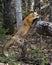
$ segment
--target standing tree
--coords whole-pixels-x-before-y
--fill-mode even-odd
[[[0,24],[2,22],[3,18],[3,11],[2,4],[2,0],[0,0]]]
[[[34,11],[34,0],[31,0],[31,6],[30,11]]]
[[[28,0],[25,0],[25,3],[26,7],[25,5],[26,9],[26,14],[28,11]]]
[[[14,30],[13,21],[14,23],[14,0],[3,0],[4,4],[4,6],[3,17],[4,21],[3,19],[3,26],[4,28],[9,30],[8,33],[12,34]]]
[[[48,21],[52,22],[52,0],[49,0],[50,4],[50,20]]]
[[[22,11],[21,4],[21,0],[16,0],[16,15],[17,27],[19,29],[22,23]]]

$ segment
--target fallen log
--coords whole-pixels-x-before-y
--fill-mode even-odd
[[[24,37],[26,36],[30,29],[32,25],[33,21],[34,20],[40,16],[36,13],[38,12],[33,12],[35,13],[30,13],[23,21],[22,25],[18,31],[11,39],[11,40],[6,43],[5,44],[3,48],[3,53],[5,56],[9,56],[8,53],[7,49],[8,49],[9,46],[15,42],[15,41],[21,45],[24,41]]]
[[[41,21],[37,21],[36,28],[36,32],[42,35],[51,36],[52,38],[52,23],[51,22]]]

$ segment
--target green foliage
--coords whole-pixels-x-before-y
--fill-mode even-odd
[[[42,58],[44,58],[44,54],[41,52],[43,51],[38,48],[35,49],[32,49],[32,56],[37,59]]]
[[[0,57],[0,62],[4,63],[8,63],[10,65],[20,65],[20,63],[17,63],[17,59],[15,58],[7,57],[4,56]]]
[[[4,62],[2,63],[9,62],[16,62],[18,60],[15,58],[7,57],[3,56],[1,57],[0,55],[0,62]]]
[[[4,57],[0,57],[0,62],[4,63],[9,61],[9,59],[3,56]]]
[[[7,38],[6,37],[6,32],[9,30],[5,30],[4,27],[3,29],[1,25],[0,28],[0,40],[3,39]]]
[[[45,65],[46,64],[47,65],[49,62],[47,60],[43,60],[43,63],[42,61],[41,65]]]
[[[3,11],[2,0],[0,0],[0,40],[7,38],[6,37],[5,33],[8,32],[3,28],[2,28],[3,16]]]

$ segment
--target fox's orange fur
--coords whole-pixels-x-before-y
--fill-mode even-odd
[[[29,31],[34,19],[36,19],[38,15],[37,12],[33,12],[35,13],[30,13],[23,21],[22,25],[16,34],[12,37],[10,41],[7,42],[4,46],[3,50],[3,54],[6,56],[8,56],[7,52],[7,48],[16,41],[21,44],[24,40],[24,38],[27,34]]]

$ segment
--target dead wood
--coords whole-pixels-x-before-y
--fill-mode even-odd
[[[50,22],[42,21],[38,21],[36,25],[36,30],[39,34],[48,36],[52,36],[52,23]]]

